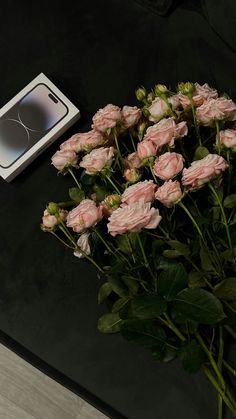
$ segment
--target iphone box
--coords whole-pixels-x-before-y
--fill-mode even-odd
[[[18,174],[44,150],[51,144],[75,122],[80,116],[80,112],[56,86],[42,73],[41,73],[3,107],[0,111],[0,175],[5,181],[10,181]]]

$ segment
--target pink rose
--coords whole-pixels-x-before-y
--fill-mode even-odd
[[[79,258],[81,258],[85,257],[85,255],[89,256],[91,252],[90,246],[89,243],[89,239],[90,233],[86,232],[79,237],[79,238],[77,242],[78,249],[74,252],[74,255]]]
[[[232,129],[227,129],[223,131],[220,131],[220,143],[226,147],[229,148],[236,149],[236,130]]]
[[[175,138],[186,136],[188,131],[187,126],[185,121],[176,124],[175,120],[171,117],[172,118],[167,118],[163,119],[159,122],[148,128],[144,137],[144,140],[151,141],[159,150],[163,145],[168,144],[173,147]]]
[[[156,97],[152,102],[148,109],[149,113],[150,113],[149,120],[153,122],[157,122],[161,120],[164,116],[168,116],[170,113],[170,109],[167,103],[162,98],[158,97]],[[169,102],[173,110],[177,109],[177,108],[180,104],[179,97],[178,93],[168,98],[168,102]]]
[[[197,83],[195,83],[195,90],[192,97],[194,105],[197,107],[201,106],[206,100],[212,99],[216,99],[218,96],[217,90],[210,88],[208,84],[206,82],[203,86]],[[188,96],[184,95],[180,93],[179,95],[179,99],[181,104],[184,109],[191,107],[191,104],[189,99]]]
[[[122,109],[121,113],[122,125],[127,129],[133,126],[138,122],[140,118],[142,113],[140,109],[139,110],[136,106],[134,107],[128,106],[124,106]]]
[[[80,204],[69,212],[67,218],[67,226],[72,228],[75,232],[80,233],[91,227],[96,225],[98,221],[100,221],[102,217],[102,213],[101,208],[97,207],[95,202],[90,199],[84,199]]]
[[[156,155],[156,146],[150,141],[145,140],[138,143],[137,150],[138,155],[141,160],[143,160],[145,159]]]
[[[158,188],[155,194],[155,198],[160,201],[163,205],[169,208],[181,198],[183,194],[181,189],[180,184],[178,181],[174,181],[170,180],[166,182],[162,185],[162,186]]]
[[[142,162],[139,157],[137,152],[134,152],[130,154],[124,159],[124,163],[125,167],[132,168],[136,169],[141,167],[142,163]]]
[[[59,150],[52,156],[51,161],[53,166],[60,171],[67,168],[67,167],[74,166],[75,168],[77,161],[78,158],[75,152],[70,150]]]
[[[156,187],[152,180],[144,180],[146,181],[139,182],[134,185],[129,186],[123,193],[121,198],[122,206],[127,205],[140,201],[145,202],[143,203],[151,202],[154,200]]]
[[[165,153],[155,160],[153,170],[155,175],[161,179],[166,181],[173,178],[174,177],[183,169],[183,164],[184,160],[182,155],[174,152],[167,152]]]
[[[119,208],[110,215],[108,225],[108,231],[112,236],[116,236],[118,234],[123,234],[127,232],[138,232],[143,228],[152,229],[156,228],[160,222],[162,217],[159,214],[159,210],[151,207],[151,202],[145,203],[140,201],[129,205]]]
[[[191,186],[191,189],[198,189],[206,183],[217,176],[223,171],[227,169],[228,165],[224,158],[216,154],[209,154],[202,159],[192,162],[189,168],[185,168],[183,171],[182,184],[186,186]]]
[[[230,120],[236,120],[236,105],[231,99],[227,99],[222,97],[215,99],[210,99],[204,102],[201,106],[196,109],[196,116],[198,121],[202,124],[208,126],[212,124],[214,120],[221,120],[225,119]]]
[[[59,210],[59,215],[56,217],[55,215],[51,215],[48,211],[47,209],[46,209],[43,214],[41,228],[45,231],[49,230],[53,230],[56,225],[58,225],[58,224],[60,220],[65,221],[67,217],[68,212],[62,209]]]
[[[80,163],[80,167],[84,168],[85,169],[87,174],[95,174],[111,166],[113,157],[114,155],[114,148],[112,147],[107,148],[103,147],[100,148],[92,150],[89,154],[85,155]]]
[[[124,170],[124,174],[123,175],[127,182],[132,183],[134,183],[138,181],[141,177],[141,175],[139,171],[134,168],[128,168]]]
[[[77,153],[81,151],[88,151],[93,149],[99,146],[104,144],[105,140],[103,136],[100,132],[93,130],[88,131],[90,132],[83,133],[79,133],[75,134],[69,139],[61,144],[60,149],[63,150],[71,150],[76,152]]]
[[[97,113],[94,115],[92,119],[93,123],[92,128],[98,131],[103,132],[104,132],[108,129],[114,128],[121,119],[121,110],[119,107],[112,104],[107,104],[103,109],[99,109]]]

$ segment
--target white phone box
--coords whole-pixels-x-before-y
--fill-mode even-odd
[[[80,118],[80,112],[54,84],[42,73],[41,73],[25,87],[0,110],[0,175],[5,181],[10,181],[35,159],[38,155],[50,145],[76,121]]]

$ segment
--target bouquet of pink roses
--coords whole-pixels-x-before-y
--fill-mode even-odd
[[[110,104],[99,110],[93,117],[92,129],[88,132],[76,134],[62,144],[52,158],[52,163],[61,174],[73,176],[74,186],[69,189],[69,201],[62,203],[50,202],[44,212],[41,227],[45,231],[51,233],[73,251],[75,256],[86,259],[96,267],[101,284],[98,297],[99,304],[108,299],[110,311],[99,319],[98,327],[101,332],[108,333],[121,332],[124,338],[148,349],[156,360],[169,362],[176,358],[181,360],[184,368],[191,373],[202,370],[218,393],[218,419],[222,418],[224,403],[236,418],[236,402],[233,392],[233,382],[225,379],[236,375],[236,370],[225,357],[225,347],[229,340],[236,339],[235,322],[236,318],[236,153],[236,105],[226,94],[219,96],[217,91],[206,84],[201,85],[188,82],[179,84],[175,93],[159,83],[150,93],[143,87],[136,90],[136,97],[142,104],[141,108],[126,106],[122,108]]]

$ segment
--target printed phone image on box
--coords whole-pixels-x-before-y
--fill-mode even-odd
[[[13,105],[3,113],[3,109],[1,110],[0,119],[0,175],[7,180],[11,180],[17,174],[44,149],[50,144],[76,120],[79,118],[79,110],[73,106],[63,94],[41,73],[29,86],[25,95],[23,91],[15,97]],[[19,100],[15,100],[19,96]]]

